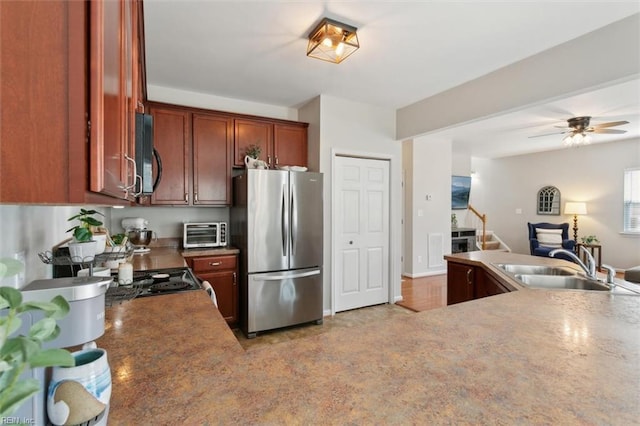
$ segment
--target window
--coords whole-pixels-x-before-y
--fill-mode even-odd
[[[640,168],[628,169],[624,171],[624,232],[635,233],[640,233]]]
[[[559,190],[555,187],[551,186],[546,186],[539,190],[537,196],[537,214],[542,215],[560,215],[560,194]]]

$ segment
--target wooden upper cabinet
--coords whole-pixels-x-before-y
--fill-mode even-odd
[[[261,149],[261,153],[259,159],[268,162],[273,156],[273,125],[271,122],[248,119],[234,119],[234,166],[245,166],[244,159],[246,155],[246,148],[252,145],[258,145]]]
[[[274,157],[272,166],[307,166],[307,125],[292,125],[277,123],[274,126]]]
[[[153,107],[149,109],[153,117],[154,146],[160,155],[162,166],[162,175],[160,183],[152,195],[151,204],[174,205],[190,205],[189,175],[191,159],[190,144],[191,114],[186,111]],[[154,163],[154,177],[158,173]]]
[[[134,42],[137,26],[136,3],[130,0],[89,2],[90,14],[90,74],[89,78],[90,90],[89,108],[90,112],[90,190],[119,198],[132,198],[132,194],[126,190],[135,184],[133,141],[135,112],[132,108],[134,95]]]
[[[231,201],[231,165],[233,141],[233,121],[230,117],[194,113],[192,130],[193,144],[193,205],[229,205]]]
[[[127,204],[122,186],[133,182],[133,170],[126,165],[123,155],[127,152],[128,134],[133,132],[127,122],[127,88],[136,86],[135,65],[131,61],[140,38],[133,21],[142,18],[137,0],[100,1],[27,0],[18,2],[0,2],[0,26],[2,34],[0,94],[0,106],[2,126],[0,137],[0,202],[7,203],[90,204]],[[125,82],[125,74],[129,79],[130,87]],[[137,68],[143,73],[144,64]]]

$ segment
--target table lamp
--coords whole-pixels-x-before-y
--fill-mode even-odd
[[[564,212],[566,214],[573,214],[573,223],[574,241],[577,243],[578,234],[577,215],[586,215],[587,213],[586,203],[582,202],[566,202]]]

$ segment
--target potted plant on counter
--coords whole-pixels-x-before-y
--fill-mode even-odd
[[[69,218],[68,221],[78,220],[80,223],[65,232],[69,232],[73,231],[73,241],[69,243],[69,250],[72,261],[77,262],[92,262],[95,256],[97,243],[93,239],[93,228],[104,224],[93,216],[97,214],[104,216],[100,212],[93,210],[80,209],[79,213]]]

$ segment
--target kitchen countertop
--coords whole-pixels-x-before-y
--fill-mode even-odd
[[[376,323],[376,327],[356,326],[244,352],[204,291],[137,299],[106,309],[106,334],[97,340],[98,346],[107,349],[113,380],[109,425],[127,425],[140,419],[157,424],[360,424],[440,424],[444,423],[541,424],[638,424],[640,417],[640,297],[577,291],[556,291],[525,289]],[[471,254],[466,262],[490,262]]]
[[[184,257],[217,255],[238,254],[239,250],[232,247],[226,247],[206,249],[183,249],[178,247],[164,246],[157,247],[151,246],[151,251],[143,254],[134,254],[132,261],[133,267],[135,271],[141,271],[161,269],[187,267]]]

